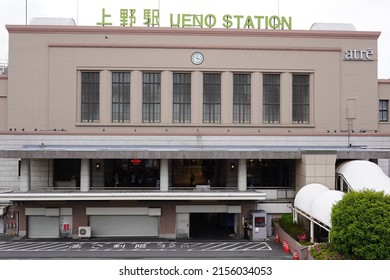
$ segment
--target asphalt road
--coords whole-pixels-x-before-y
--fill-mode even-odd
[[[150,240],[97,239],[81,240],[33,240],[26,239],[20,240],[0,241],[0,259],[107,259],[253,259],[276,260],[292,260],[292,255],[283,251],[281,243],[276,243],[273,238],[260,241],[248,241],[244,240],[232,241],[202,241],[186,240],[182,241]]]

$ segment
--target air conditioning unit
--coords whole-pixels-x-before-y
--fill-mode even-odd
[[[91,227],[87,226],[80,226],[78,229],[78,234],[79,238],[90,238],[91,236]]]

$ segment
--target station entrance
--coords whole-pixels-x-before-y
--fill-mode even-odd
[[[197,239],[211,239],[215,240],[222,239],[229,239],[235,237],[235,232],[234,228],[235,222],[235,214],[227,213],[190,213],[190,238]]]

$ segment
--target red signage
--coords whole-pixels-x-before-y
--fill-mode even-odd
[[[137,159],[131,159],[130,162],[134,165],[139,165],[142,161],[143,160]]]

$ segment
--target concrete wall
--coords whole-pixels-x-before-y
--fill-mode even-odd
[[[330,189],[335,189],[335,166],[337,155],[335,154],[323,153],[325,154],[303,154],[301,160],[297,160],[296,169],[296,193],[304,186],[311,183],[317,183],[322,184]]]
[[[167,28],[151,29],[111,27],[70,27],[7,26],[10,36],[10,67],[8,85],[8,104],[7,127],[30,130],[63,129],[74,132],[99,132],[103,130],[115,132],[138,131],[194,133],[196,128],[206,132],[226,132],[230,129],[240,133],[246,133],[258,130],[276,132],[318,132],[369,129],[378,129],[377,116],[378,91],[377,74],[377,41],[379,33],[363,32],[238,30],[171,29]],[[161,124],[145,124],[141,123],[142,85],[142,71],[157,71],[162,73],[162,109]],[[91,71],[101,72],[100,123],[80,123],[80,71]],[[110,72],[117,71],[131,71],[131,124],[111,124],[111,80]],[[202,73],[211,71],[222,73],[222,124],[210,126],[202,123]],[[172,124],[172,75],[174,71],[192,72],[192,120],[190,124]],[[252,74],[252,120],[250,125],[233,125],[232,119],[232,77],[236,72]],[[262,121],[262,77],[263,73],[281,73],[281,124],[266,125]],[[291,80],[294,73],[310,74],[310,124],[292,124]],[[360,49],[372,48],[373,55],[371,61],[349,61],[344,59],[344,51],[355,48]],[[189,58],[194,51],[202,51],[206,59],[201,65],[193,66]],[[348,112],[355,110],[353,115],[346,113],[349,105]]]

